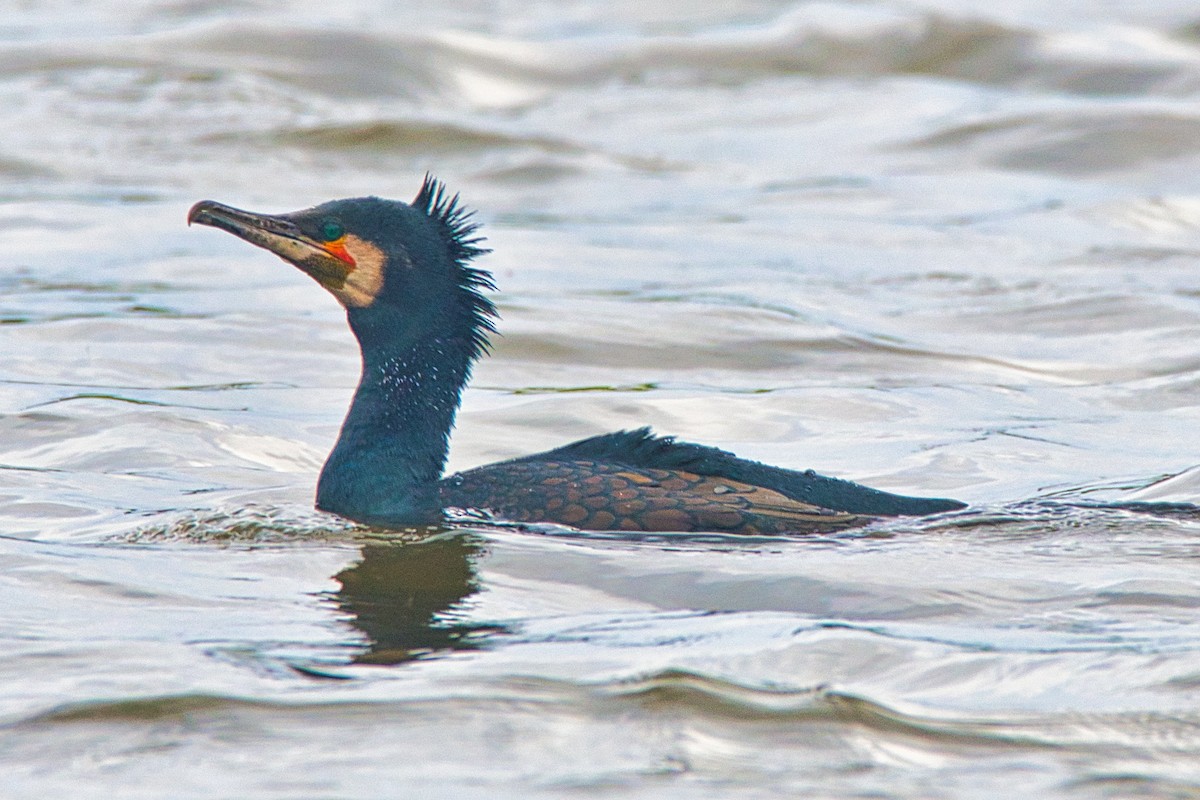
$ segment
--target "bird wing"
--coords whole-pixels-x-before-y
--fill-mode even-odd
[[[798,470],[776,467],[740,457],[719,448],[676,440],[673,436],[657,436],[648,428],[612,432],[576,441],[557,449],[520,458],[514,461],[592,461],[609,464],[620,464],[636,468],[680,471],[723,478],[775,491],[793,500],[823,508],[872,517],[934,514],[962,509],[966,504],[950,499],[903,496],[881,491],[845,480],[820,475],[811,470]]]
[[[590,530],[662,531],[697,531],[759,534],[827,532],[864,524],[868,517],[827,509],[790,498],[774,490],[722,477],[701,475],[683,470],[643,468],[585,460],[520,460],[491,465],[451,476],[441,483],[443,506],[488,510],[500,518],[520,522],[553,522]]]

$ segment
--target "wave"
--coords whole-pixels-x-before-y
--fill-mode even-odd
[[[752,117],[762,98],[830,94],[876,79],[935,80],[965,91],[971,111],[905,120],[880,135],[896,157],[935,157],[937,170],[960,164],[1070,176],[1101,174],[1187,158],[1199,150],[1200,116],[1176,105],[1200,88],[1200,49],[1193,39],[1168,30],[1097,31],[1090,35],[1027,28],[984,18],[916,10],[804,5],[763,24],[716,27],[691,35],[590,35],[567,39],[521,39],[451,30],[414,33],[386,27],[362,31],[247,20],[200,24],[155,34],[0,44],[0,95],[23,101],[34,85],[47,99],[27,112],[32,127],[49,130],[53,149],[33,137],[0,153],[0,174],[25,182],[61,178],[95,169],[85,154],[100,135],[113,137],[104,147],[127,169],[156,171],[156,160],[172,168],[159,179],[178,182],[180,154],[193,146],[221,145],[220,174],[240,163],[260,164],[266,152],[285,163],[339,154],[360,156],[369,172],[428,168],[428,158],[501,154],[474,168],[496,179],[553,178],[611,163],[638,173],[703,169],[685,153],[647,153],[618,137],[602,144],[586,134],[587,113],[628,116],[635,131],[647,112],[685,101],[691,110],[731,102],[727,125],[744,125],[736,104],[744,100]],[[55,90],[72,98],[69,104],[52,102]],[[731,95],[730,90],[753,83],[756,91]],[[191,158],[195,169],[208,169],[205,158]]]
[[[934,150],[964,162],[981,163],[1003,169],[1054,173],[1068,176],[1130,170],[1159,161],[1167,161],[1195,153],[1200,147],[1200,116],[1187,113],[1131,107],[1123,103],[1113,108],[1082,108],[1070,111],[1043,110],[1039,112],[997,116],[989,119],[951,126],[911,142],[909,148]]]
[[[251,21],[209,23],[162,34],[0,45],[0,75],[104,67],[152,67],[163,73],[200,82],[211,81],[230,70],[247,71],[330,96],[342,98],[446,96],[480,106],[513,107],[536,100],[550,87],[599,85],[613,81],[663,80],[672,83],[719,83],[800,74],[828,77],[925,75],[988,86],[1008,86],[1089,95],[1188,94],[1200,86],[1200,50],[1193,38],[1174,31],[1126,28],[1077,33],[1036,30],[979,16],[805,3],[763,24],[722,26],[687,35],[582,36],[566,41],[519,39],[451,30],[415,34],[385,29],[363,30],[277,25]]]
[[[823,686],[799,689],[750,685],[686,670],[668,669],[640,677],[597,682],[579,682],[540,678],[513,678],[460,687],[435,695],[394,698],[330,700],[315,691],[316,699],[260,699],[220,694],[188,693],[149,697],[67,703],[7,724],[8,729],[78,724],[139,723],[154,725],[167,721],[203,718],[265,717],[301,714],[311,717],[386,717],[411,711],[425,715],[440,708],[520,708],[541,718],[555,710],[601,717],[645,713],[657,718],[684,714],[716,722],[722,720],[776,724],[795,732],[795,725],[834,726],[867,736],[924,740],[943,753],[952,748],[975,747],[1100,751],[1128,756],[1200,757],[1200,716],[1186,712],[1167,714],[1141,711],[1126,713],[961,713],[940,711],[909,703],[887,703],[856,693]]]
[[[488,130],[463,124],[421,119],[393,120],[371,119],[358,122],[337,122],[289,126],[265,133],[251,136],[231,133],[209,135],[204,138],[204,142],[225,143],[233,142],[300,147],[318,151],[359,152],[370,154],[381,152],[443,155],[460,151],[483,151],[495,149],[529,148],[549,153],[577,155],[585,152],[584,148],[564,140],[534,135],[523,135],[496,130]]]
[[[164,520],[144,525],[113,537],[113,541],[135,544],[182,542],[221,544],[285,544],[298,542],[351,543],[380,536],[402,539],[414,532],[385,532],[370,528],[333,515],[306,508],[248,504],[236,508],[176,513]]]

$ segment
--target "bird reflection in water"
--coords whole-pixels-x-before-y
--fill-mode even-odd
[[[451,652],[484,648],[493,635],[505,633],[503,626],[467,622],[463,614],[469,598],[480,589],[473,562],[483,551],[482,541],[470,533],[437,533],[419,540],[408,539],[365,544],[361,561],[333,576],[341,585],[332,598],[370,642],[369,648],[354,659],[356,663],[391,665]]]

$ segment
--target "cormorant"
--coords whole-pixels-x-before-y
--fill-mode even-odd
[[[362,352],[361,379],[335,446],[321,471],[316,494],[316,507],[368,525],[399,527],[438,523],[447,508],[482,510],[506,521],[559,523],[586,530],[699,531],[742,533],[813,533],[859,526],[878,516],[925,515],[964,508],[957,500],[899,496],[807,471],[789,470],[739,458],[723,450],[655,435],[647,428],[615,432],[581,440],[556,449],[442,477],[451,429],[473,362],[487,351],[497,311],[483,292],[494,289],[491,275],[471,262],[486,251],[471,213],[437,180],[428,175],[412,204],[372,197],[335,200],[306,210],[278,215],[252,213],[210,201],[199,202],[190,209],[187,221],[219,228],[272,252],[314,278],[342,304]]]

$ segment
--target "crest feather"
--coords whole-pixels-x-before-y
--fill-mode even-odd
[[[422,185],[411,206],[425,213],[437,224],[460,274],[459,284],[465,291],[469,308],[474,324],[471,335],[472,358],[490,351],[489,335],[495,332],[495,320],[498,314],[494,305],[482,292],[496,290],[491,273],[486,270],[470,266],[470,262],[477,257],[491,252],[490,248],[481,247],[486,238],[478,234],[480,226],[474,219],[474,211],[462,205],[458,193],[451,194],[442,181],[427,172]]]

